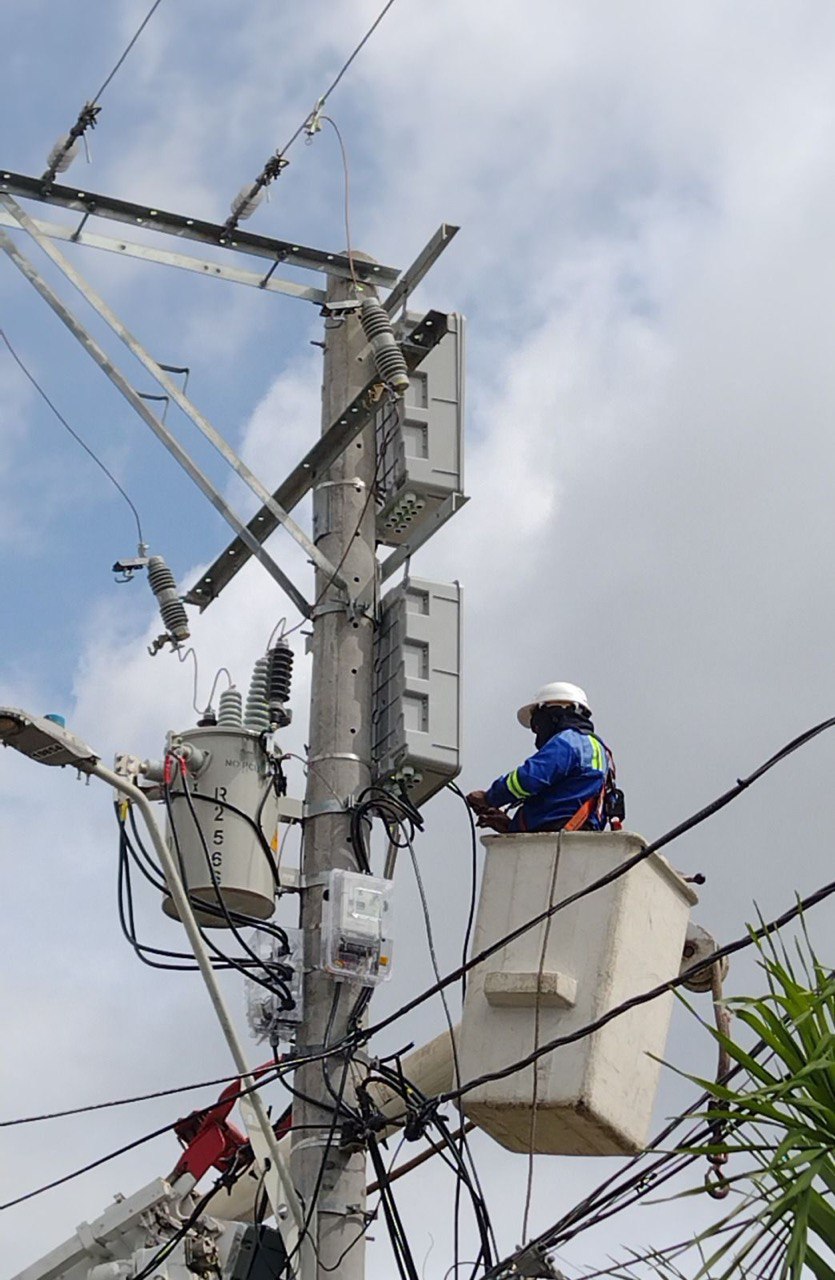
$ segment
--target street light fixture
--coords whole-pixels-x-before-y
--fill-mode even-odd
[[[93,749],[65,727],[61,718],[52,716],[38,717],[13,707],[0,707],[0,740],[4,746],[10,746],[39,763],[55,766],[71,765],[86,773],[93,773],[100,760]]]

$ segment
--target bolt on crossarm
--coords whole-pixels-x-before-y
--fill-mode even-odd
[[[346,448],[314,492],[314,537],[330,561],[340,567],[352,598],[371,601],[366,608],[349,605],[344,592],[318,572],[313,615],[310,762],[307,786],[303,873],[307,889],[303,896],[302,925],[305,937],[305,1021],[299,1035],[299,1049],[314,1052],[344,1038],[362,986],[337,980],[319,967],[324,879],[333,868],[358,869],[350,841],[350,817],[346,806],[370,781],[372,675],[377,563],[375,555],[375,440],[373,424]],[[296,1186],[309,1215],[322,1277],[331,1276],[339,1258],[339,1280],[360,1280],[364,1273],[365,1153],[340,1150],[340,1123],[337,1119],[331,1144],[327,1143],[337,1097],[344,1087],[343,1102],[353,1106],[354,1092],[346,1059],[336,1055],[326,1063],[327,1079],[321,1061],[297,1070],[296,1086],[307,1099],[294,1101],[294,1125],[327,1125],[327,1129],[297,1129],[291,1165]],[[367,383],[372,363],[358,317],[326,325],[322,414],[323,432]],[[354,295],[349,282],[329,278],[329,302],[337,302]]]

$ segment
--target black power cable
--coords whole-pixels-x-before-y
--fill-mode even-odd
[[[771,921],[756,928],[752,928],[742,937],[717,949],[702,960],[690,966],[675,977],[633,997],[612,1008],[598,1018],[573,1032],[546,1042],[517,1062],[494,1072],[486,1073],[463,1086],[440,1095],[435,1102],[453,1101],[486,1082],[504,1078],[526,1068],[543,1056],[560,1047],[588,1037],[625,1013],[687,983],[692,977],[726,957],[748,948],[783,927],[835,893],[835,880],[796,903],[793,907]]]
[[[605,1018],[581,1028],[572,1036],[542,1047],[539,1056],[570,1040],[583,1038],[628,1009],[652,999],[677,986],[723,957],[744,949],[768,934],[777,931],[835,893],[835,880],[797,902],[795,906],[767,924],[715,952],[674,979],[609,1011]],[[830,718],[795,738],[746,779],[740,779],[736,786],[661,838],[642,852],[641,857],[673,840],[726,805],[774,765],[835,723],[835,718]],[[439,985],[435,984],[392,1016],[362,1032],[358,1032],[326,1050],[286,1060],[269,1079],[276,1079],[302,1062],[318,1061],[344,1051],[350,1039],[355,1046],[438,992]],[[241,1078],[237,1075],[112,1102],[4,1123],[0,1127],[86,1112],[186,1091]],[[168,1125],[74,1172],[0,1206],[1,1211],[61,1184],[171,1129],[173,1125]],[[550,912],[543,913],[468,963],[465,970],[480,962],[509,940],[534,927],[550,914],[568,904],[568,899],[554,905]],[[574,895],[572,900],[591,892],[614,877],[610,875],[588,886],[582,895]],[[447,976],[441,985],[441,989],[462,977],[460,969]],[[503,1073],[510,1074],[531,1064],[526,1058]],[[622,875],[636,863],[634,858],[616,870]],[[263,1079],[261,1083],[241,1092],[246,1093],[269,1082]],[[440,1100],[436,1099],[430,1104],[435,1107]]]
[[[145,876],[161,893],[168,894],[168,889],[162,869],[153,859],[144,844],[136,823],[133,806],[128,810],[133,840],[142,860],[152,874],[148,875],[143,866],[138,861],[137,864]],[[229,909],[229,914],[236,924],[251,927],[275,938],[286,952],[289,946],[286,931],[277,924],[267,920],[261,920],[241,912]],[[193,902],[205,913],[221,918],[223,913],[217,904],[194,897]]]
[[[165,1261],[177,1246],[188,1234],[200,1217],[217,1191],[224,1185],[225,1179],[221,1178],[215,1182],[211,1189],[200,1198],[192,1212],[179,1228],[171,1239],[165,1242],[150,1261],[139,1272],[135,1273],[134,1280],[146,1280],[153,1275],[158,1265]]]
[[[144,545],[144,541],[140,517],[137,509],[130,497],[111,471],[64,417],[18,354],[4,331],[0,327],[0,337],[14,361],[60,423],[105,475],[124,499],[131,511],[135,520],[139,545]]]
[[[282,946],[286,946],[286,934],[280,928],[228,909],[224,912],[216,905],[190,895],[191,901],[206,913],[222,916],[232,922],[230,926],[236,939],[241,942],[249,958],[241,960],[228,956],[201,927],[201,934],[214,959],[209,958],[213,967],[219,969],[234,969],[278,997],[286,1004],[291,998],[289,990],[282,978],[289,980],[292,975],[289,967],[275,964],[270,965],[244,942],[237,928],[241,924],[263,929],[274,935]],[[120,921],[126,937],[140,959],[152,967],[181,969],[193,971],[195,965],[167,965],[148,960],[146,955],[166,955],[170,958],[192,960],[186,953],[166,953],[137,942],[129,882],[123,877],[126,865],[120,858],[120,892],[126,887],[129,901],[125,912],[120,895]],[[134,856],[136,864],[153,886],[160,892],[168,892],[161,871],[142,847],[150,871]],[[181,878],[186,882],[179,841],[172,813],[168,812],[174,846],[180,865]],[[120,840],[127,840],[124,823],[120,820]],[[268,970],[272,975],[272,981],[268,981],[264,975]],[[128,849],[132,848],[128,839]]]
[[[393,1069],[378,1061],[374,1066],[373,1073],[363,1082],[362,1093],[368,1098],[368,1086],[376,1077],[403,1100],[406,1110],[406,1121],[405,1128],[407,1136],[416,1119],[420,1124],[427,1123],[436,1129],[440,1136],[443,1148],[448,1149],[449,1155],[442,1148],[439,1152],[442,1159],[457,1177],[457,1185],[463,1184],[472,1200],[474,1215],[482,1246],[480,1253],[490,1264],[497,1253],[494,1232],[482,1190],[476,1180],[475,1185],[466,1166],[462,1154],[449,1131],[443,1118],[437,1114],[429,1098],[405,1077],[398,1063],[397,1069]]]
[[[395,1259],[402,1280],[419,1280],[417,1269],[410,1249],[406,1232],[395,1201],[386,1167],[381,1154],[376,1136],[369,1131],[367,1140],[369,1153],[379,1186],[382,1207]]]
[[[462,966],[466,965],[475,917],[477,901],[477,833],[474,815],[468,804],[464,793],[453,780],[446,784],[447,788],[461,800],[465,807],[469,822],[471,846],[470,877],[470,893],[467,919],[462,950]],[[466,972],[461,976],[462,998],[462,1005],[466,995],[467,977]]]
[[[393,1013],[367,1029],[366,1036],[376,1034],[455,982],[479,964],[552,916],[581,899],[617,880],[651,855],[688,832],[728,805],[777,764],[820,734],[835,726],[835,716],[821,722],[793,739],[747,777],[738,780],[735,786],[648,845],[631,858],[579,891],[545,909],[451,972],[439,983],[434,984],[406,1003]],[[709,958],[693,970],[707,967],[716,956]]]

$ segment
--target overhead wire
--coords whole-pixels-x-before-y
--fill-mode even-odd
[[[105,475],[120,494],[130,509],[136,524],[138,543],[143,546],[144,540],[140,516],[135,504],[115,476],[95,452],[73,428],[59,410],[34,375],[21,358],[4,330],[0,327],[0,336],[9,353],[24,375],[60,423]]]
[[[640,858],[662,843],[669,843],[715,811],[714,805],[722,807],[774,763],[786,756],[835,722],[830,718],[790,742],[746,780],[741,780],[730,793],[726,792],[712,805],[708,805],[667,833],[641,853]],[[239,1079],[238,1074],[123,1098],[100,1104],[94,1104],[12,1121],[0,1121],[0,1128],[14,1124],[61,1118],[109,1107],[115,1107],[191,1091]],[[546,912],[539,913],[517,929],[510,932],[492,946],[475,955],[467,963],[447,974],[442,983],[443,988],[450,985],[504,946],[578,897],[573,894],[570,899],[561,900]],[[757,931],[761,937],[776,930],[835,893],[835,880],[797,902],[793,908]],[[435,983],[398,1009],[395,1013],[359,1033],[364,1041],[437,994],[439,984]],[[750,934],[728,947],[722,948],[690,967],[681,977],[687,977],[708,967],[721,957],[756,941]],[[580,896],[584,896],[612,880],[610,875],[592,883]],[[321,1055],[306,1055],[286,1060],[290,1070],[298,1061],[309,1061]],[[622,875],[635,864],[629,860],[615,870]],[[328,1051],[331,1055],[345,1048],[342,1041]]]
[[[474,816],[472,811],[467,803],[464,793],[454,781],[449,781],[446,785],[448,789],[461,800],[464,805],[469,820],[470,834],[470,881],[468,910],[462,948],[462,966],[466,965],[467,961],[475,918],[477,895],[477,876],[478,872],[477,855],[477,834]],[[466,997],[467,981],[467,975],[465,971],[461,977],[462,1005]]]
[[[835,881],[799,901],[793,909],[784,913],[774,921],[750,932],[745,938],[719,949],[715,953],[685,970],[675,985],[725,955],[741,949],[747,945],[753,945],[759,938],[780,928],[790,920],[796,918],[835,892]],[[61,1178],[53,1181],[0,1206],[2,1211],[62,1184],[172,1129],[174,1121]],[[79,1114],[107,1106],[123,1105],[127,1102],[143,1101],[221,1082],[242,1079],[239,1075],[172,1090],[164,1090],[108,1104],[97,1104],[50,1115],[25,1118],[19,1121],[3,1122],[0,1127],[7,1127],[11,1124],[29,1123],[41,1119],[54,1119],[60,1116]],[[264,1086],[297,1066],[301,1062],[315,1062],[344,1050],[345,1040],[327,1049],[296,1057],[288,1056],[273,1072],[265,1072],[263,1078],[256,1084],[240,1091],[240,1096]],[[660,992],[657,987],[652,993],[646,993],[613,1009],[603,1019],[587,1025],[572,1036],[561,1038],[560,1042],[578,1039],[591,1034],[598,1029],[601,1021],[607,1021],[650,997],[655,998]],[[443,1094],[433,1099],[426,1099],[428,1114],[435,1118],[437,1105],[449,1099]],[[529,1064],[528,1059],[524,1059],[501,1074],[508,1074]],[[474,1081],[459,1092],[463,1093],[485,1079],[493,1078],[494,1073]],[[541,1052],[547,1052],[560,1045],[553,1041],[542,1047]],[[388,1072],[388,1082],[397,1081],[396,1075]],[[661,990],[667,990],[671,984],[664,984]],[[677,1117],[674,1124],[678,1124],[682,1117]],[[442,1135],[447,1136],[442,1127]]]
[[[359,54],[368,42],[396,0],[388,0],[363,37],[343,64],[337,74],[323,94],[318,98],[312,110],[308,112],[286,143],[269,156],[258,176],[249,187],[244,187],[233,203],[232,212],[224,227],[226,233],[231,234],[237,226],[243,213],[281,173],[288,163],[285,155],[304,131],[311,129],[327,101]]]
[[[86,102],[79,113],[75,123],[62,143],[56,146],[50,156],[47,168],[43,175],[43,181],[48,184],[52,183],[57,172],[66,167],[62,163],[78,139],[85,138],[87,130],[95,127],[101,108],[99,104],[101,98],[133,49],[162,1],[155,0],[115,64],[93,97]]]
[[[431,986],[367,1029],[367,1036],[376,1034],[418,1007],[512,942],[554,915],[627,874],[632,868],[699,825],[736,799],[749,787],[777,764],[823,732],[835,726],[835,717],[830,717],[795,737],[750,774],[718,797],[610,871],[588,885],[538,913],[446,975],[442,981]],[[692,967],[692,973],[707,967],[715,955]],[[818,891],[825,898],[835,890],[834,882]],[[812,904],[823,899],[812,894]],[[789,913],[792,919],[798,912]]]
[[[133,1150],[174,1129],[174,1123],[168,1123],[78,1168],[67,1174],[54,1179],[32,1190],[0,1204],[0,1211],[4,1211],[30,1200],[42,1194],[65,1184],[105,1164],[121,1155]]]
[[[435,946],[428,902],[413,841],[407,835],[406,842],[408,848],[420,899],[431,962],[436,981],[440,981],[441,975]],[[439,992],[449,1035],[453,1066],[453,1079],[459,1087],[461,1083],[460,1061],[455,1036],[455,1029],[445,991]],[[460,1179],[456,1184],[454,1206],[454,1235],[453,1256],[458,1261],[459,1242]],[[463,1130],[464,1116],[459,1105],[461,1141],[462,1149],[466,1140]]]
[[[452,1101],[490,1081],[505,1078],[531,1065],[544,1055],[566,1045],[588,1037],[622,1015],[683,985],[696,974],[725,957],[746,949],[780,929],[835,893],[835,880],[803,898],[798,900],[794,906],[770,922],[748,930],[746,934],[732,942],[716,949],[706,957],[682,970],[680,974],[618,1004],[599,1017],[573,1032],[553,1039],[506,1067],[480,1075],[465,1085],[442,1094],[435,1100],[441,1102]]]
[[[690,966],[677,977],[616,1006],[604,1015],[567,1036],[559,1037],[539,1047],[535,1055],[530,1054],[498,1072],[487,1073],[466,1085],[430,1100],[433,1110],[442,1102],[453,1100],[487,1080],[499,1078],[523,1069],[541,1056],[564,1044],[576,1041],[592,1034],[610,1021],[631,1009],[683,984],[688,978],[725,956],[733,954],[755,944],[763,937],[780,929],[835,893],[835,880],[796,902],[794,906],[769,922],[749,931],[744,937],[717,949],[709,956]],[[795,739],[746,779],[739,781],[736,787],[661,839],[666,844],[727,803],[775,763],[834,723],[829,719]],[[0,1210],[9,1208],[66,1182],[170,1130],[173,1126],[168,1124],[65,1176],[1,1205]],[[292,1069],[301,1061],[312,1062],[345,1050],[347,1038],[336,1045],[315,1053],[287,1059],[270,1077],[275,1079]],[[355,1033],[351,1039],[355,1045],[367,1039],[382,1025],[389,1025],[396,1017],[391,1017],[376,1026]],[[186,1086],[182,1089],[158,1091],[129,1101],[145,1100],[151,1096],[162,1096],[200,1086]],[[74,1114],[99,1109],[101,1104],[75,1109],[60,1114]],[[418,1003],[437,993],[438,983],[424,992]],[[440,986],[445,986],[459,978],[461,973],[454,971]],[[414,1002],[398,1011],[397,1018],[415,1006]],[[52,1115],[3,1124],[30,1122],[34,1119],[58,1118]],[[533,922],[529,922],[528,928],[543,918],[542,912]],[[634,860],[629,860],[623,867],[628,867]],[[475,957],[475,962],[479,963],[482,957]],[[237,1075],[228,1079],[240,1079]]]
[[[141,36],[154,14],[163,0],[154,0],[150,8],[124,50],[98,90],[91,100],[93,104],[97,103],[116,75]]]

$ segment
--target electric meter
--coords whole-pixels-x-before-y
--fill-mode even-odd
[[[329,875],[327,892],[323,904],[322,927],[322,968],[331,975],[366,986],[375,986],[390,977],[392,948],[390,933],[392,914],[392,881],[336,868]]]

